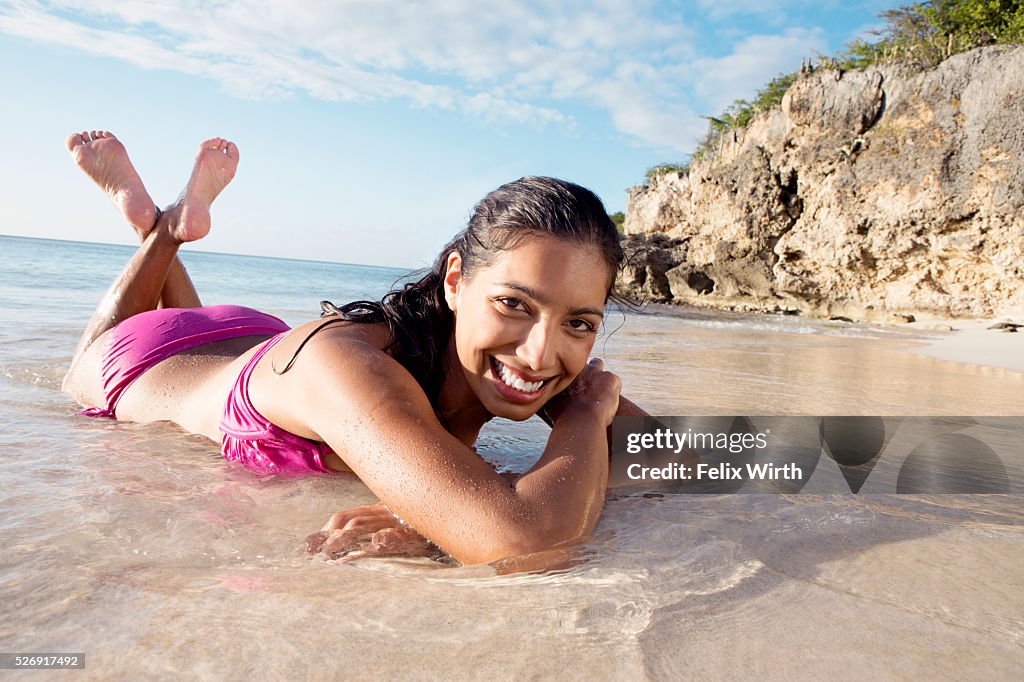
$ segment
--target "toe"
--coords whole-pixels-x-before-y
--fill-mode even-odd
[[[75,148],[85,143],[82,137],[82,133],[73,133],[66,139],[66,146],[69,151],[74,151]]]
[[[237,146],[232,142],[228,142],[226,149],[226,154],[233,159],[237,160],[239,157],[239,152]]]

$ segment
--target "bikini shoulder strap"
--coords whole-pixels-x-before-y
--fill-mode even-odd
[[[279,371],[272,366],[274,373],[278,375],[282,375],[290,369],[295,361],[299,353],[310,339],[321,330],[334,323],[349,321],[346,317],[345,313],[329,301],[321,301],[321,317],[328,317],[332,318],[324,321],[311,331],[302,341],[296,349],[284,368]]]

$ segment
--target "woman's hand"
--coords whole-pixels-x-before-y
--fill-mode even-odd
[[[601,426],[608,426],[617,412],[621,382],[618,376],[610,372],[604,371],[604,361],[594,357],[567,388],[546,403],[538,415],[552,427],[563,413],[579,408],[595,409]]]
[[[319,554],[328,559],[335,559],[344,562],[367,557],[399,556],[439,558],[444,553],[412,528],[393,515],[382,503],[376,503],[335,513],[319,532],[312,534],[305,539],[305,551],[310,554]]]

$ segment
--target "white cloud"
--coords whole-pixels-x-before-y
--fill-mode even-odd
[[[696,93],[706,102],[710,103],[715,114],[722,111],[735,100],[752,98],[756,91],[777,75],[794,71],[804,57],[811,57],[826,50],[826,41],[821,29],[807,29],[793,28],[780,35],[759,35],[746,37],[734,46],[732,53],[720,58],[697,59],[692,65],[691,80]]]
[[[122,59],[144,68],[173,70],[216,80],[233,93],[248,97],[277,97],[300,91],[327,101],[405,100],[417,106],[459,111],[498,124],[560,125],[572,128],[577,121],[560,108],[570,104],[604,109],[617,129],[647,144],[687,151],[705,125],[693,109],[748,95],[780,70],[788,70],[823,41],[815,31],[789,30],[785,35],[742,38],[729,56],[715,60],[701,59],[692,51],[693,31],[678,18],[666,16],[653,0],[567,0],[553,4],[537,0],[439,0],[424,3],[401,0],[323,0],[294,3],[289,0],[243,0],[211,3],[194,0],[118,0],[39,2],[22,0],[0,7],[0,32]]]

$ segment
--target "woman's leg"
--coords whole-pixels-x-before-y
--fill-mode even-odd
[[[69,136],[66,145],[76,164],[107,194],[139,236],[143,242],[156,224],[159,212],[132,164],[122,143],[108,131],[84,131]],[[180,259],[175,258],[168,271],[162,290],[158,307],[201,307],[201,301]]]
[[[233,177],[238,163],[238,151],[234,144],[220,138],[215,138],[202,143],[191,176],[179,200],[158,218],[155,225],[144,238],[142,244],[100,302],[81,338],[72,361],[69,378],[86,349],[102,334],[120,322],[134,315],[157,307],[177,258],[177,250],[182,243],[203,238],[210,230],[209,206]],[[116,203],[136,201],[137,195],[118,190],[111,193]],[[120,171],[106,173],[107,179],[121,173],[122,179],[125,175],[123,162]],[[115,181],[100,186],[126,188]],[[138,178],[132,167],[131,174]]]

